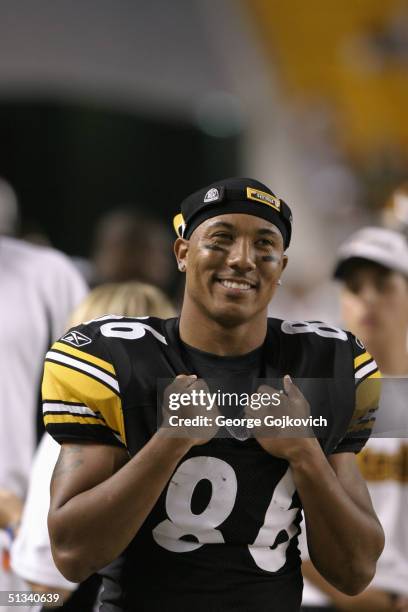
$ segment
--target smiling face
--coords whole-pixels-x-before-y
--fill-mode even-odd
[[[244,214],[225,214],[207,220],[195,229],[189,240],[178,239],[175,244],[176,259],[186,268],[186,287],[183,308],[191,316],[196,317],[197,323],[204,317],[213,320],[226,327],[230,327],[251,321],[257,325],[257,321],[266,319],[267,307],[276,289],[277,283],[287,262],[287,258],[284,254],[283,239],[281,233],[272,223],[255,216]]]

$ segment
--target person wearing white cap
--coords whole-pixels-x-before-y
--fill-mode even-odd
[[[333,276],[341,282],[341,311],[344,325],[362,340],[376,360],[385,380],[380,406],[380,416],[375,429],[377,437],[372,437],[358,457],[360,468],[367,481],[373,504],[385,531],[385,547],[377,565],[376,574],[369,588],[357,597],[351,598],[341,594],[327,584],[311,566],[310,562],[304,563],[304,573],[311,581],[305,580],[303,603],[304,609],[324,609],[333,604],[337,610],[372,611],[408,611],[408,524],[406,517],[408,506],[408,443],[406,393],[408,370],[407,332],[408,328],[408,244],[405,236],[392,230],[375,227],[366,227],[356,232],[340,248]],[[320,587],[319,594],[314,587]]]

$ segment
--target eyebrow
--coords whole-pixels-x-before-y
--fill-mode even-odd
[[[215,221],[207,226],[209,230],[219,227],[223,227],[232,230],[236,229],[234,225],[230,223],[222,221]],[[280,231],[276,228],[275,227],[271,228],[261,228],[255,231],[259,234],[262,235],[279,235]]]
[[[208,229],[212,229],[216,227],[220,227],[222,226],[228,229],[234,229],[234,228],[233,224],[221,221],[216,221],[209,224],[207,225]]]
[[[262,235],[268,235],[270,234],[275,235],[279,235],[280,233],[278,229],[272,228],[274,229],[268,228],[263,228],[259,229],[258,232],[256,232]]]

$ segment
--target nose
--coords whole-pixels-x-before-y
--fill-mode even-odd
[[[227,263],[232,269],[242,272],[248,272],[256,268],[255,255],[254,249],[250,241],[244,238],[240,238],[235,240],[229,251]]]
[[[378,297],[378,293],[375,287],[370,283],[365,283],[359,288],[358,294],[361,300],[367,305],[373,305],[376,301]]]

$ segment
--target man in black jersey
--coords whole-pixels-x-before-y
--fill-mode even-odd
[[[359,593],[371,580],[383,543],[383,535],[364,483],[356,467],[354,454],[362,448],[372,428],[377,397],[371,384],[379,375],[375,362],[353,335],[319,322],[267,320],[267,308],[286,264],[292,221],[289,207],[264,185],[251,179],[226,179],[190,195],[173,221],[178,235],[174,248],[180,270],[186,274],[186,288],[180,319],[131,318],[109,315],[71,330],[47,354],[43,387],[44,419],[48,431],[63,445],[51,487],[49,526],[55,562],[66,578],[79,582],[97,570],[104,576],[101,611],[111,612],[192,610],[199,612],[294,612],[300,608],[302,583],[297,539],[302,506],[305,514],[309,548],[314,564],[328,581],[347,594]],[[251,431],[238,425],[196,428],[183,424],[179,436],[169,436],[165,424],[157,428],[157,392],[160,379],[175,379],[166,392],[188,393],[209,389],[202,379],[225,378],[227,392],[236,387],[254,396],[258,379],[278,380],[286,413],[298,416],[325,414],[328,424],[324,436],[288,437],[265,435],[265,426]],[[293,380],[325,380],[317,391],[313,384],[302,385],[303,394]],[[191,405],[179,408],[178,417],[191,415]],[[200,405],[197,416],[208,416],[208,406]],[[261,388],[272,396],[279,390],[269,386]],[[171,412],[170,405],[163,410],[167,423]]]

